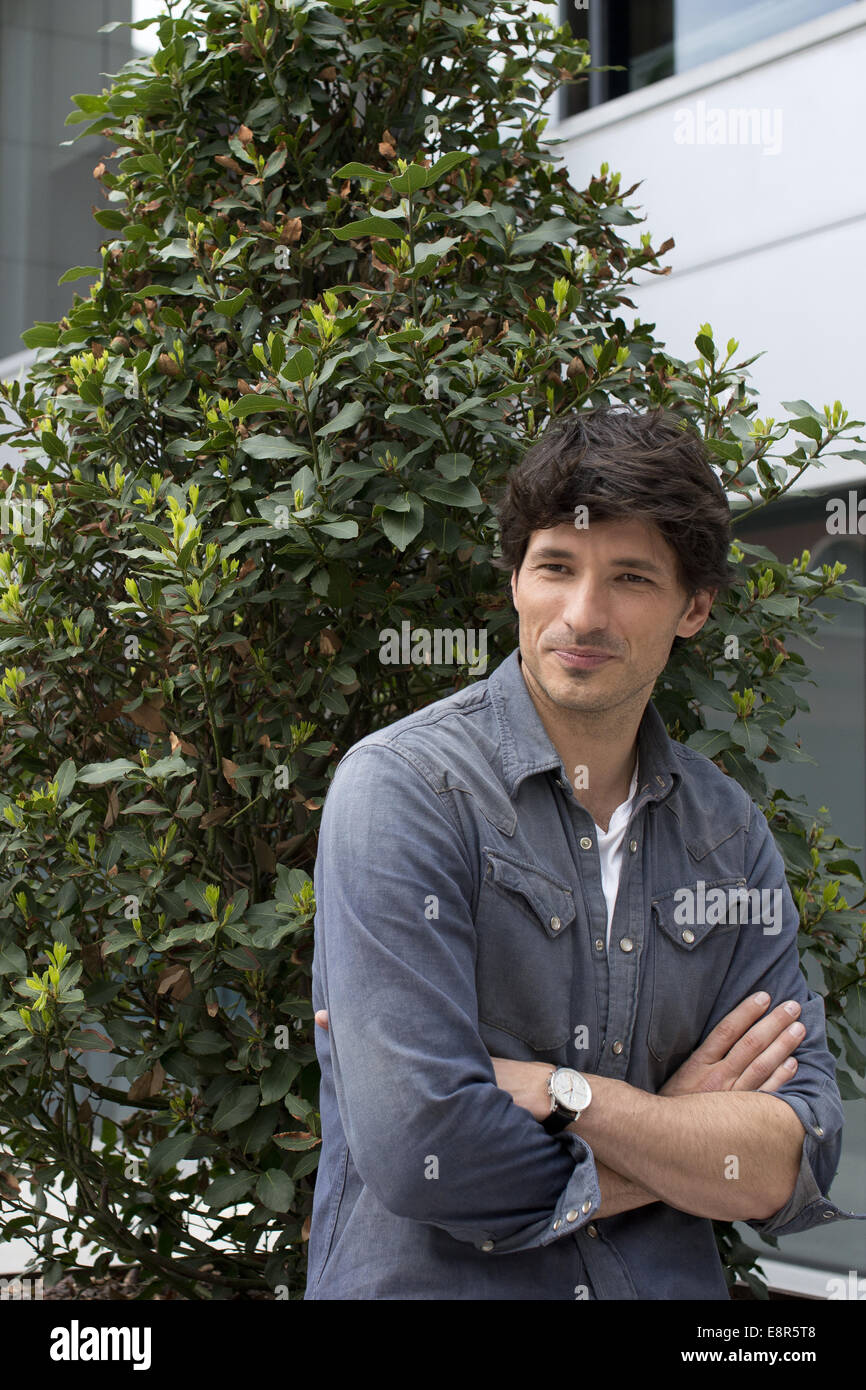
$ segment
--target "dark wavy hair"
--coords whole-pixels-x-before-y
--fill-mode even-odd
[[[605,406],[557,418],[506,479],[504,493],[495,505],[500,527],[501,557],[493,560],[494,568],[519,572],[532,533],[574,520],[575,506],[585,505],[589,521],[622,518],[653,523],[676,554],[679,581],[690,597],[699,589],[727,590],[736,575],[728,562],[731,514],[725,491],[710,464],[702,437],[689,422],[662,409],[639,412],[624,406]],[[687,639],[674,637],[674,647]]]

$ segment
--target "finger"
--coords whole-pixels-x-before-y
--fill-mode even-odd
[[[799,1023],[792,1023],[773,1042],[739,1070],[732,1089],[739,1090],[758,1090],[790,1057],[803,1041],[806,1033],[805,1027]]]
[[[794,999],[780,1004],[765,1017],[752,1026],[731,1049],[724,1060],[723,1065],[726,1072],[735,1082],[752,1068],[750,1089],[764,1081],[777,1064],[785,1060],[803,1040],[806,1030],[797,1022],[801,1007]],[[774,1049],[770,1059],[774,1065],[769,1069],[759,1061],[768,1049]],[[791,1033],[791,1028],[798,1030]]]
[[[746,999],[723,1018],[714,1028],[698,1049],[692,1055],[708,1065],[721,1061],[741,1037],[761,1018],[770,1003],[770,996],[765,991]]]
[[[763,1085],[758,1087],[758,1091],[773,1092],[786,1081],[791,1080],[796,1074],[798,1063],[796,1058],[790,1058],[787,1062],[783,1063]]]
[[[329,1028],[328,1013],[325,1009],[317,1010],[314,1016],[316,1024],[326,1030]]]

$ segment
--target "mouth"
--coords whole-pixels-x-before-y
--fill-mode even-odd
[[[569,669],[588,670],[596,669],[611,660],[615,659],[612,654],[591,649],[552,649],[554,653],[565,667]]]

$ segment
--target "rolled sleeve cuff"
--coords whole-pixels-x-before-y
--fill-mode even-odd
[[[805,1134],[799,1171],[793,1193],[787,1203],[769,1218],[748,1220],[744,1223],[762,1235],[777,1236],[791,1234],[829,1223],[835,1220],[866,1219],[866,1213],[850,1212],[838,1208],[822,1191],[815,1173],[815,1166],[826,1167],[826,1163],[817,1163],[823,1157],[820,1146],[825,1143],[835,1147],[834,1172],[840,1144],[839,1130],[833,1130],[828,1136],[805,1098],[795,1095],[779,1094],[794,1110],[804,1127]],[[829,1179],[825,1185],[829,1191]]]
[[[506,1237],[495,1239],[491,1232],[479,1231],[473,1241],[479,1250],[501,1254],[518,1252],[548,1245],[566,1236],[571,1235],[590,1222],[601,1206],[601,1194],[594,1158],[584,1139],[572,1132],[564,1132],[554,1137],[555,1141],[566,1146],[575,1164],[573,1172],[552,1213],[543,1220],[537,1220]]]

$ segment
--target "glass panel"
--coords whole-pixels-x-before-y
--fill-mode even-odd
[[[809,665],[815,685],[804,684],[801,691],[811,710],[796,715],[784,731],[790,739],[802,738],[802,746],[818,763],[777,764],[776,780],[791,796],[804,795],[810,808],[854,849],[851,857],[863,868],[866,827],[866,607],[839,599],[822,606],[836,621],[820,624],[813,638],[819,648],[795,641],[785,644]],[[825,495],[770,505],[754,522],[735,526],[737,537],[766,546],[786,564],[808,547],[813,570],[840,561],[848,566],[842,578],[866,586],[866,538],[856,535],[827,537]],[[780,1239],[777,1251],[766,1246],[748,1226],[737,1225],[745,1241],[769,1258],[836,1271],[863,1270],[865,1240],[863,1222],[834,1223]],[[862,1100],[844,1101],[845,1123],[840,1163],[830,1197],[843,1210],[866,1211],[866,1106]],[[821,992],[820,971],[808,971],[811,986]],[[831,814],[820,816],[819,807],[826,806]],[[847,488],[839,488],[838,493],[847,500]]]
[[[575,36],[588,39],[593,65],[620,65],[626,70],[591,75],[588,81],[562,92],[560,119],[697,66],[850,4],[854,0],[727,0],[723,6],[716,0],[661,0],[650,5],[644,0],[609,0],[601,5],[594,0],[560,0],[560,22],[570,23]]]
[[[103,139],[92,135],[65,149],[59,145],[79,133],[82,127],[63,125],[73,108],[71,93],[99,93],[108,82],[102,73],[117,72],[131,54],[128,30],[119,29],[110,34],[97,33],[102,23],[130,18],[130,1],[107,4],[106,0],[40,0],[39,5],[0,0],[0,305],[0,360],[24,350],[19,335],[36,320],[56,320],[68,310],[75,290],[85,296],[91,279],[57,286],[58,278],[73,265],[101,265],[98,247],[106,232],[92,218],[91,205],[105,206],[101,190],[91,172],[108,146]]]
[[[720,7],[717,0],[675,0],[675,71],[681,72],[842,7],[852,0],[728,0]]]

